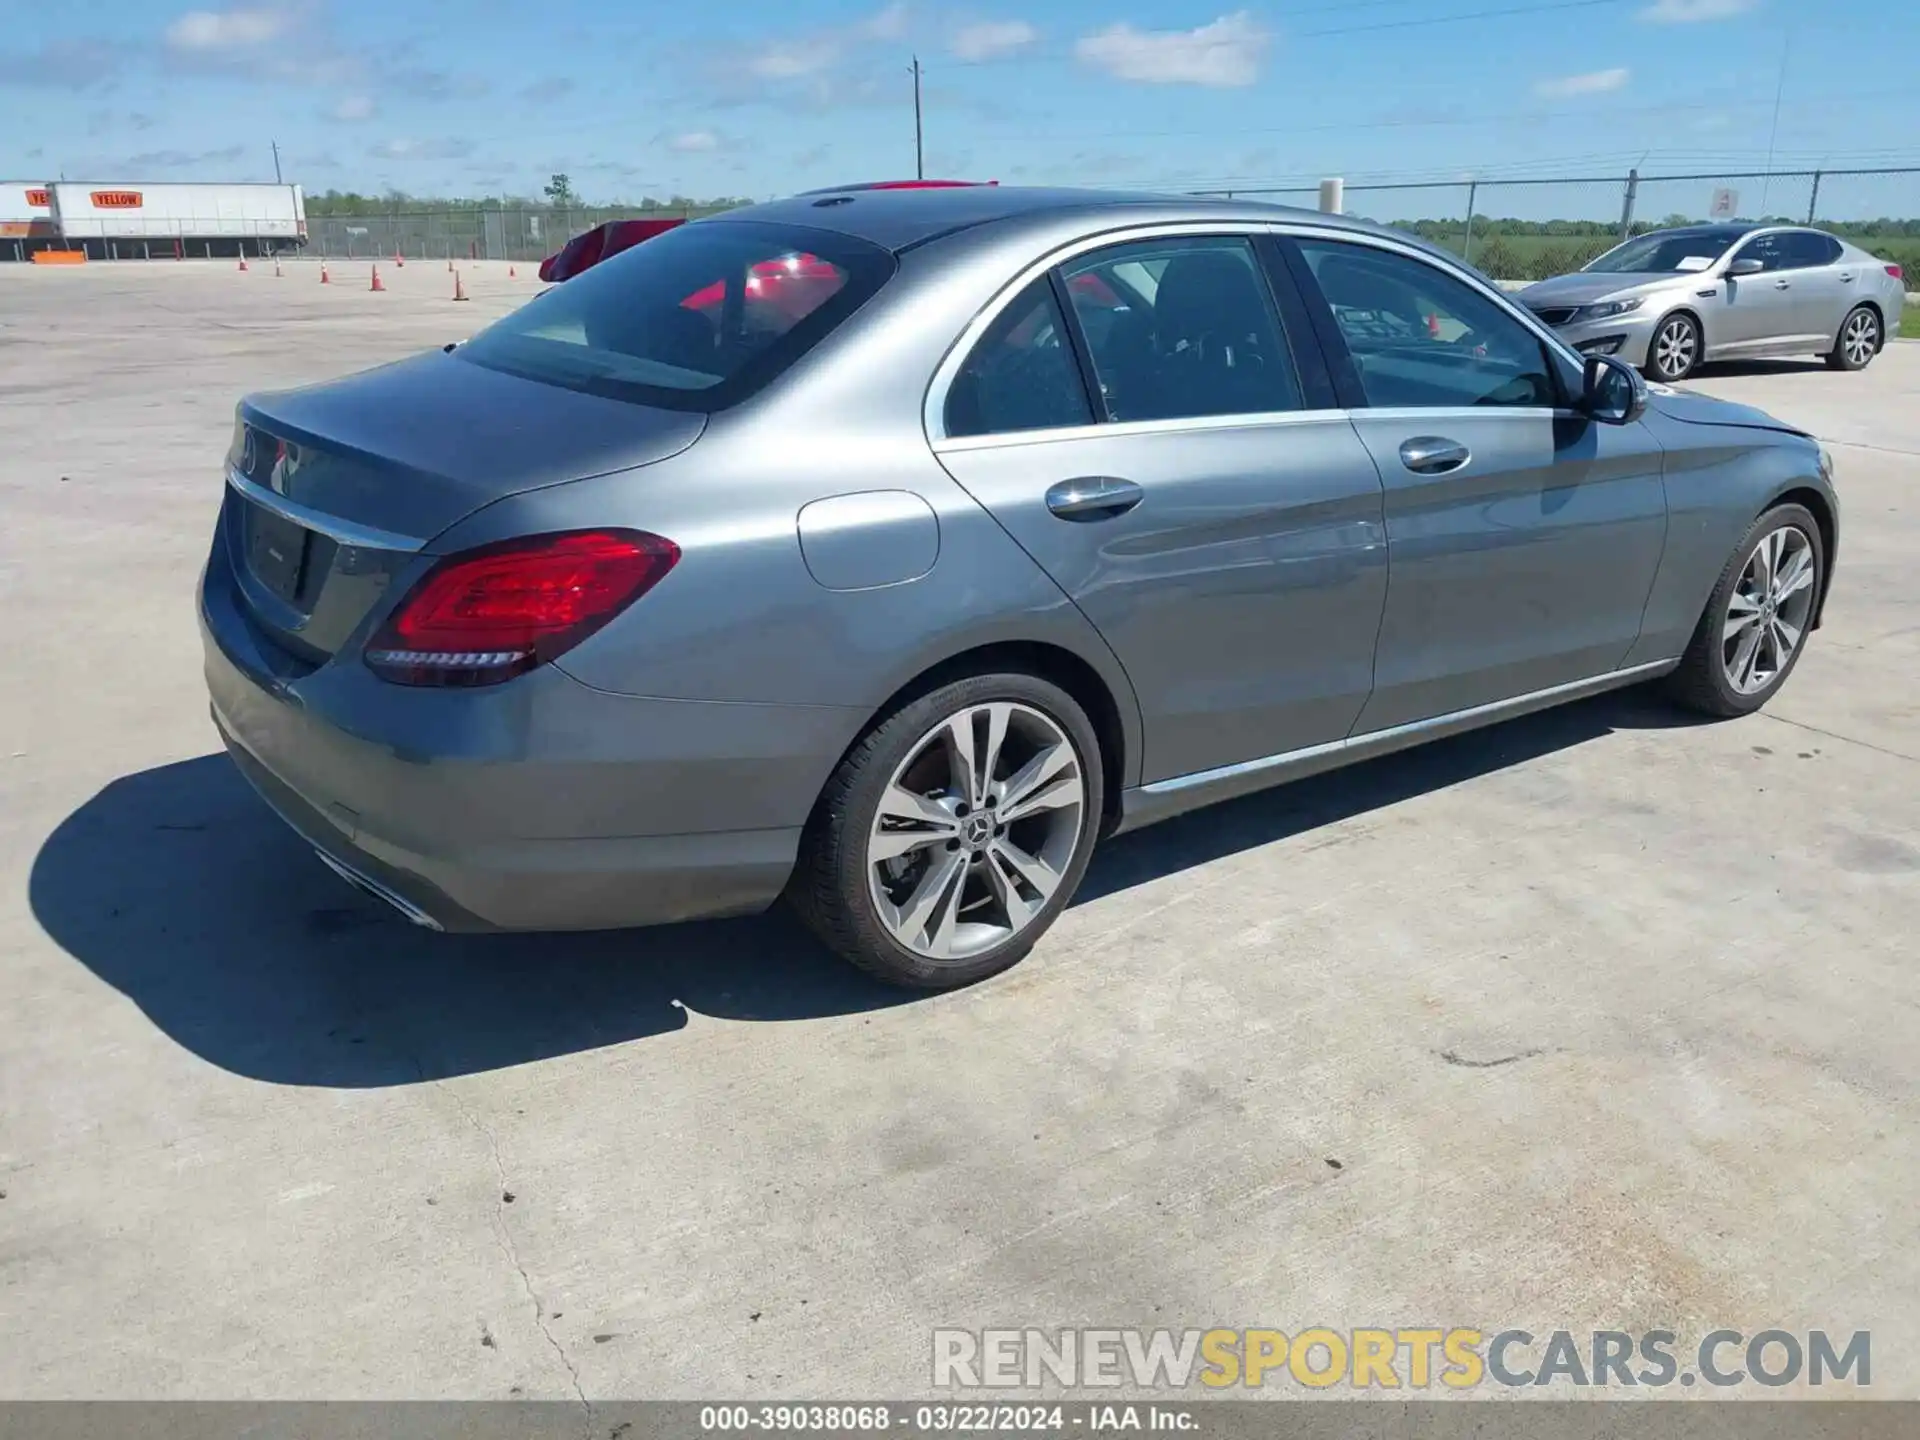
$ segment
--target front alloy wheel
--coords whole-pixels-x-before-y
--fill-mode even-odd
[[[1728,683],[1741,695],[1763,694],[1785,672],[1805,636],[1815,597],[1816,558],[1812,539],[1797,526],[1787,525],[1766,535],[1754,550],[1729,598],[1722,630],[1722,662]]]
[[[1700,348],[1700,337],[1697,325],[1686,315],[1675,315],[1664,321],[1656,333],[1650,352],[1650,369],[1655,379],[1664,383],[1677,382],[1690,374],[1697,364]]]
[[[1708,715],[1731,717],[1753,713],[1778,691],[1803,652],[1824,589],[1825,557],[1819,526],[1806,508],[1795,504],[1782,504],[1764,513],[1754,522],[1723,569],[1681,661],[1667,681],[1669,692],[1684,706]]]

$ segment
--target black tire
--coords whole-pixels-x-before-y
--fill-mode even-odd
[[[1759,689],[1743,692],[1735,686],[1727,672],[1723,637],[1733,593],[1761,542],[1777,531],[1792,526],[1809,540],[1813,561],[1810,615],[1817,613],[1825,581],[1825,553],[1820,530],[1812,515],[1800,505],[1786,504],[1767,510],[1750,526],[1721,573],[1680,664],[1665,681],[1671,698],[1684,707],[1711,716],[1729,718],[1750,714],[1761,708],[1784,684],[1806,650],[1811,628],[1809,623],[1788,658]]]
[[[876,723],[836,768],[811,816],[785,897],[800,919],[824,944],[854,965],[889,984],[928,990],[958,989],[1004,970],[1023,959],[1070,901],[1081,882],[1099,833],[1104,795],[1102,760],[1097,736],[1082,707],[1057,685],[1025,673],[992,673],[957,679],[916,697]],[[1079,833],[1055,891],[1024,926],[993,947],[960,959],[933,959],[901,944],[881,919],[868,883],[867,847],[883,795],[896,771],[944,718],[993,701],[1011,701],[1039,711],[1062,730],[1074,751],[1084,789]]]
[[[1824,358],[1831,369],[1850,372],[1865,369],[1884,344],[1883,323],[1877,311],[1870,305],[1863,304],[1855,307],[1849,312],[1836,334],[1833,348]],[[1858,325],[1864,345],[1851,343],[1851,333]]]
[[[1665,316],[1655,330],[1649,345],[1646,364],[1642,367],[1644,376],[1658,383],[1673,384],[1685,379],[1697,369],[1703,345],[1703,337],[1699,323],[1691,316],[1683,312]],[[1670,348],[1671,358],[1663,357],[1663,340],[1671,336],[1675,342]]]

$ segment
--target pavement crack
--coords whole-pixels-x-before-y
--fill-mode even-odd
[[[1452,1049],[1438,1051],[1440,1059],[1452,1066],[1479,1069],[1498,1067],[1541,1056],[1548,1052],[1543,1048],[1532,1048],[1486,1059],[1467,1058]]]
[[[1920,763],[1920,757],[1891,749],[1872,743],[1767,711],[1756,712],[1767,719],[1865,749],[1889,757],[1913,763]]]
[[[584,1391],[578,1369],[547,1322],[548,1311],[517,1251],[512,1232],[506,1220],[506,1207],[514,1201],[497,1135],[452,1088],[441,1083],[440,1088],[450,1095],[463,1118],[485,1140],[496,1174],[496,1198],[492,1213],[492,1226],[498,1247],[519,1278],[532,1312],[535,1325],[568,1375],[571,1389],[584,1411],[590,1427],[595,1410]]]

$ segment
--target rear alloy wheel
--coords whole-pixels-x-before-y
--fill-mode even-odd
[[[1881,342],[1881,323],[1877,314],[1870,306],[1862,305],[1849,312],[1839,331],[1834,349],[1826,357],[1831,368],[1846,371],[1857,371],[1865,368],[1879,351]]]
[[[1103,792],[1098,745],[1083,710],[1064,691],[1032,676],[1007,674],[956,681],[914,701],[878,725],[835,771],[810,826],[789,895],[802,917],[827,944],[853,963],[890,983],[933,989],[964,986],[1021,960],[1071,898],[1083,875],[1098,828]]]
[[[1675,383],[1687,377],[1697,367],[1701,349],[1701,336],[1698,324],[1689,315],[1677,314],[1665,319],[1658,328],[1650,346],[1645,371],[1649,378],[1662,383]]]
[[[1757,711],[1781,686],[1801,655],[1822,588],[1824,557],[1818,527],[1804,507],[1789,504],[1766,512],[1752,527],[1723,572],[1681,664],[1670,679],[1671,690],[1682,704],[1708,714],[1732,717]]]

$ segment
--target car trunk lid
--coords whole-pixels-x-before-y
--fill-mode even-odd
[[[254,619],[291,653],[317,665],[343,645],[402,570],[443,530],[487,504],[530,490],[650,464],[679,453],[698,439],[707,417],[584,394],[493,370],[439,351],[302,390],[249,397],[240,404],[231,454],[225,527],[230,559]]]

